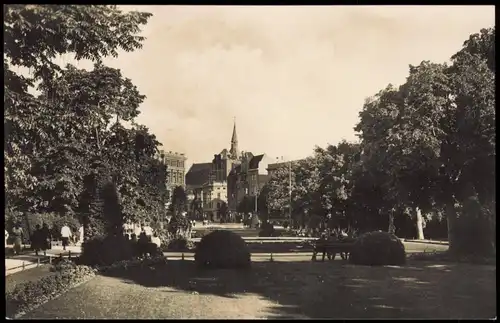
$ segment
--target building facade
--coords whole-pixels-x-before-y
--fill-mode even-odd
[[[192,199],[190,202],[192,212],[201,212],[208,216],[216,218],[219,209],[223,203],[228,203],[228,193],[227,182],[228,176],[232,169],[240,163],[240,155],[236,130],[236,124],[234,124],[231,140],[231,145],[229,150],[223,149],[219,154],[215,154],[211,162],[207,163],[194,163],[187,173],[185,181],[187,193]]]
[[[160,151],[163,157],[164,162],[167,166],[167,188],[171,195],[176,186],[181,186],[185,188],[185,165],[187,158],[184,153],[173,152],[171,151],[168,152]]]
[[[228,202],[229,210],[234,212],[238,210],[238,207],[245,197],[258,197],[263,188],[269,179],[267,172],[268,164],[274,160],[265,154],[255,156],[250,153],[244,153],[241,159],[241,163],[237,166],[233,168],[228,177]]]

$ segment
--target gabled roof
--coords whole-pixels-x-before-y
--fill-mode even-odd
[[[193,163],[189,170],[188,169],[188,173],[191,172],[195,172],[204,169],[211,169],[212,165],[212,163]]]
[[[200,186],[207,182],[212,171],[212,163],[194,163],[191,167],[187,173],[185,178],[185,182],[187,186]]]
[[[249,164],[249,169],[257,169],[261,160],[262,160],[264,156],[263,154],[261,155],[253,156],[250,161]]]

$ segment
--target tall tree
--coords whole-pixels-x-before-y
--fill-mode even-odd
[[[176,186],[173,191],[172,196],[171,204],[170,205],[171,211],[173,212],[174,216],[178,216],[181,212],[185,211],[187,207],[187,196],[185,191],[183,187],[181,186]]]
[[[410,66],[410,74],[405,84],[398,89],[390,89],[389,93],[380,96],[375,106],[365,105],[357,130],[361,132],[363,146],[373,150],[373,159],[381,158],[384,164],[391,167],[377,167],[386,170],[388,188],[391,196],[414,208],[426,209],[445,207],[448,224],[450,251],[459,253],[457,239],[465,237],[464,232],[458,237],[457,221],[460,210],[470,196],[479,196],[485,201],[493,201],[494,187],[492,180],[494,173],[495,139],[494,132],[494,83],[495,75],[492,69],[491,49],[494,45],[486,43],[494,41],[494,30],[483,30],[481,35],[472,36],[461,51],[452,58],[454,64],[450,67],[443,64],[435,64],[425,61],[418,66]]]
[[[49,165],[43,165],[48,156],[60,158],[52,154],[59,154],[63,160],[69,158],[68,154],[87,155],[94,150],[83,147],[81,137],[75,140],[72,131],[87,130],[84,138],[93,138],[91,131],[95,129],[81,129],[89,123],[83,121],[80,128],[80,120],[73,117],[78,112],[94,117],[100,113],[92,113],[99,102],[89,102],[89,98],[81,95],[77,98],[84,103],[69,101],[68,88],[75,84],[74,77],[80,78],[82,73],[70,68],[66,72],[53,61],[58,55],[74,54],[77,59],[90,59],[99,63],[103,57],[110,55],[116,56],[119,48],[129,51],[140,48],[144,38],[137,35],[140,30],[140,26],[146,23],[151,14],[137,12],[123,13],[114,6],[36,5],[5,5],[4,10],[4,65],[5,81],[4,110],[5,142],[4,167],[7,175],[5,184],[7,204],[11,208],[25,210],[39,207],[46,207],[47,201],[41,201],[34,189],[66,187],[72,186],[68,182],[71,174],[66,174],[65,178],[55,178],[40,186],[37,176]],[[63,209],[74,206],[74,194],[70,193],[67,197],[56,199]],[[29,69],[31,75],[25,76],[13,71],[12,67],[21,67]],[[36,97],[28,92],[38,83],[43,95]],[[115,113],[124,108],[129,109],[129,102],[116,102]],[[53,90],[61,91],[62,102],[53,98],[57,92]],[[83,81],[82,86],[93,84]],[[86,93],[91,98],[95,98],[92,93]],[[58,140],[68,136],[65,141]]]

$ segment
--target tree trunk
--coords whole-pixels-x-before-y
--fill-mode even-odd
[[[426,239],[425,238],[424,236],[423,225],[423,219],[422,214],[420,208],[416,207],[415,210],[416,214],[417,234],[417,239],[422,240]]]
[[[457,211],[456,209],[453,201],[449,201],[451,202],[446,203],[446,212],[448,232],[448,242],[449,246],[448,250],[451,254],[457,252],[456,239],[457,231],[456,233],[457,226],[457,222],[458,218],[457,215]]]
[[[394,224],[394,210],[391,210],[389,213],[389,222],[388,233],[393,234],[395,234],[396,230],[396,228]]]

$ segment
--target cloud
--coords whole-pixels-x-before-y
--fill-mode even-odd
[[[460,48],[469,35],[494,24],[494,7],[479,6],[357,7],[328,6],[265,7],[193,6],[138,6],[126,9],[146,11],[155,14],[143,31],[147,38],[143,49],[107,61],[108,65],[121,68],[124,75],[130,78],[147,97],[138,121],[146,124],[164,144],[164,149],[186,153],[190,161],[206,161],[224,148],[229,148],[233,118],[236,117],[241,150],[300,159],[311,153],[314,146],[337,142],[343,138],[350,140],[355,139],[353,128],[365,98],[376,93],[390,83],[401,84],[407,75],[409,64],[419,64],[422,60],[445,61]]]

